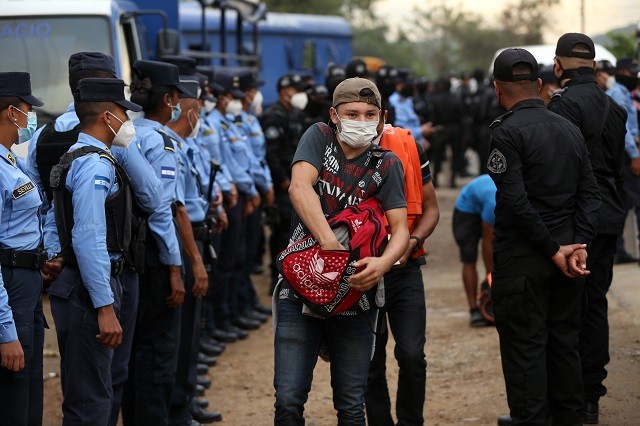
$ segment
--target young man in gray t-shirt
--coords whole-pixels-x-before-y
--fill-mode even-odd
[[[362,270],[349,278],[350,287],[365,293],[376,285],[380,279],[405,252],[409,238],[407,226],[403,173],[400,161],[392,152],[386,152],[380,157],[374,154],[376,148],[372,143],[377,134],[377,127],[381,111],[380,95],[375,85],[367,79],[354,78],[346,80],[336,88],[330,113],[335,130],[323,123],[314,124],[302,137],[292,163],[292,176],[289,192],[295,211],[292,218],[290,241],[297,241],[311,234],[319,243],[323,250],[344,250],[329,225],[327,218],[335,215],[346,207],[374,197],[380,201],[389,225],[391,237],[381,256],[360,259],[353,265]],[[339,423],[365,425],[364,399],[373,344],[375,309],[364,311],[359,307],[325,319],[303,314],[303,304],[284,280],[275,291],[277,317],[275,339],[275,373],[274,384],[276,391],[275,424],[300,424],[304,422],[303,413],[321,343],[326,344],[331,362],[332,386]],[[359,305],[375,306],[374,302]]]

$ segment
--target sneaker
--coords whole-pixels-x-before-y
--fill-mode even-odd
[[[474,308],[470,310],[470,326],[473,327],[483,327],[489,325],[488,323],[482,315],[479,309],[480,308]]]

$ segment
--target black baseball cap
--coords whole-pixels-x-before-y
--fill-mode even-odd
[[[539,77],[542,81],[543,84],[557,84],[557,81],[555,77],[554,71],[554,67],[555,66],[551,65],[540,66],[538,73]]]
[[[200,65],[196,67],[197,72],[207,77],[206,78],[205,84],[211,88],[215,95],[224,92],[224,88],[215,82],[215,71],[213,67],[204,65]]]
[[[555,54],[562,57],[572,57],[576,58],[589,59],[593,60],[595,57],[595,48],[592,39],[584,34],[580,33],[566,33],[558,39]],[[583,45],[588,48],[589,52],[576,51],[576,45]]]
[[[538,79],[538,63],[532,54],[527,50],[520,48],[509,48],[502,51],[496,58],[494,62],[493,73],[496,80],[508,82],[523,81],[527,80],[534,81]],[[531,66],[531,73],[513,75],[512,67],[520,63],[525,63]]]
[[[228,74],[219,72],[215,74],[215,82],[223,88],[223,91],[220,93],[230,93],[236,98],[241,99],[245,97],[245,93],[240,89],[240,77],[236,74]]]
[[[75,98],[76,102],[113,102],[128,110],[138,112],[142,110],[141,106],[129,101],[125,99],[124,92],[125,84],[123,80],[112,78],[86,78],[79,81]]]
[[[164,62],[145,60],[138,60],[133,64],[134,73],[135,71],[140,79],[147,78],[150,80],[153,85],[172,86],[176,87],[181,92],[186,94],[187,90],[180,84],[180,75],[178,67],[176,65]]]
[[[240,90],[244,91],[255,88],[260,87],[264,85],[264,81],[257,79],[254,72],[250,70],[245,70],[238,73],[240,81]]]
[[[43,102],[32,95],[31,86],[30,74],[26,72],[2,72],[0,75],[0,97],[18,97],[23,101],[33,106],[40,107],[44,105]]]
[[[614,74],[615,70],[616,67],[609,61],[605,59],[596,62],[596,70],[598,71],[602,71],[606,72],[610,74]]]
[[[196,73],[196,60],[191,57],[182,56],[178,55],[164,55],[160,60],[164,62],[176,65],[178,67],[180,75],[191,76]]]
[[[180,80],[180,83],[187,89],[188,93],[184,93],[180,95],[180,99],[198,99],[200,94],[201,90],[199,82],[194,78],[190,78],[194,76],[186,76],[186,78]]]
[[[113,78],[117,78],[116,73],[114,60],[112,56],[99,52],[79,52],[71,55],[68,62],[68,72],[71,74],[80,71],[92,70],[105,71],[111,73]]]
[[[616,66],[616,71],[624,70],[628,71],[635,76],[640,70],[640,65],[637,60],[629,57],[625,57],[618,60]]]
[[[363,78],[367,77],[368,73],[367,65],[362,59],[358,58],[353,58],[347,65],[345,69],[346,78],[350,78],[357,77]]]
[[[280,77],[277,82],[277,92],[288,87],[294,87],[298,90],[306,90],[307,86],[300,75],[296,73],[286,74]]]

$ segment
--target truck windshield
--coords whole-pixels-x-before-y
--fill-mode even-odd
[[[64,112],[72,99],[68,82],[68,60],[71,54],[84,51],[96,51],[111,54],[111,38],[107,19],[100,17],[76,16],[71,17],[46,16],[34,18],[0,18],[0,55],[3,59],[0,63],[0,71],[25,71],[30,73],[33,93],[46,104],[38,110],[38,115],[47,121]]]

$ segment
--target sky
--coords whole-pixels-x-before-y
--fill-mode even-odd
[[[403,20],[410,18],[414,7],[429,4],[445,3],[450,6],[457,5],[464,10],[476,13],[484,17],[491,25],[495,25],[500,12],[507,4],[515,4],[518,0],[433,0],[429,2],[424,0],[378,0],[376,10],[380,16],[387,17],[388,21],[392,26],[402,24]],[[590,36],[595,36],[607,32],[608,30],[640,22],[640,0],[598,0],[583,0],[585,9],[585,33]],[[554,43],[559,36],[567,32],[581,32],[580,5],[582,0],[561,0],[560,4],[548,12],[551,24],[544,34],[546,43]]]

